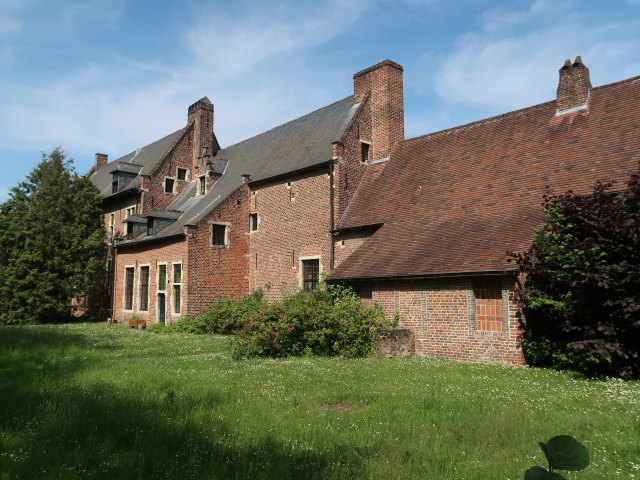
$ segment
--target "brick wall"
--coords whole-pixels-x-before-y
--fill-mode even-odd
[[[284,293],[289,293],[300,286],[300,277],[301,259],[305,257],[316,257],[320,259],[320,272],[327,272],[329,268],[330,229],[329,216],[329,183],[328,168],[273,183],[252,187],[251,198],[251,213],[258,213],[258,230],[249,234],[250,244],[248,257],[250,285],[250,289],[263,288],[267,285],[272,285],[266,292],[268,299],[277,299]]]
[[[152,209],[165,209],[179,195],[189,182],[204,172],[204,168],[194,171],[192,164],[192,153],[194,138],[194,131],[192,125],[175,143],[164,158],[158,164],[150,174],[142,176],[142,183],[141,214],[147,213]],[[165,179],[168,177],[175,179],[174,184],[174,193],[165,193]],[[181,181],[176,179],[178,168],[188,169],[188,175],[186,181]],[[134,158],[132,162],[136,163]]]
[[[130,317],[136,315],[149,324],[156,323],[158,319],[158,293],[164,293],[166,300],[166,324],[177,321],[185,312],[185,307],[189,301],[186,289],[189,277],[189,268],[187,260],[187,244],[185,240],[181,239],[168,240],[138,247],[134,246],[118,249],[117,259],[115,267],[113,310],[113,319],[118,322],[127,322]],[[174,313],[173,280],[173,263],[182,263],[182,312],[178,314]],[[149,304],[147,312],[140,310],[140,266],[149,265]],[[129,310],[124,310],[124,284],[126,267],[134,267],[133,309]],[[158,285],[158,267],[160,263],[167,263],[167,282],[164,292]]]
[[[249,189],[246,184],[239,188],[201,220],[197,223],[197,228],[189,230],[189,258],[188,313],[194,315],[200,314],[203,308],[218,299],[241,298],[249,293],[248,266],[247,254],[249,243],[248,235]],[[211,246],[210,230],[212,222],[227,225],[228,245],[222,248]]]
[[[517,365],[524,364],[520,342],[520,329],[517,316],[518,310],[513,297],[513,284],[509,278],[503,279],[503,297],[506,301],[503,308],[505,322],[503,331],[480,331],[476,328],[475,317],[475,307],[471,279],[463,278],[454,279],[435,279],[407,281],[380,281],[373,284],[372,299],[384,309],[387,318],[392,319],[399,312],[399,328],[410,328],[415,334],[415,348],[418,355],[463,361]]]
[[[165,292],[166,304],[166,323],[171,323],[178,320],[185,312],[185,307],[189,300],[186,288],[188,281],[187,242],[181,238],[136,247],[132,246],[118,249],[115,268],[113,308],[113,319],[118,322],[127,322],[130,317],[136,315],[150,324],[158,322],[158,293],[163,291],[158,289],[158,263],[167,263],[167,283]],[[172,283],[174,263],[182,263],[182,314],[174,314],[174,304]],[[148,265],[150,270],[148,302],[148,311],[141,311],[139,294],[140,266]],[[129,310],[124,310],[124,291],[125,267],[134,267],[133,309]]]

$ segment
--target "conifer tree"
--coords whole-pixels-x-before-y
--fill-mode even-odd
[[[101,195],[88,179],[77,174],[73,169],[72,162],[61,149],[57,147],[49,155],[44,154],[41,162],[28,176],[26,181],[11,189],[10,199],[0,205],[0,296],[2,303],[0,310],[0,323],[10,324],[58,322],[70,318],[72,298],[81,298],[91,293],[102,281],[104,258],[104,230],[101,209]]]

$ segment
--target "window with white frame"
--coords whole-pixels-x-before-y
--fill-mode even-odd
[[[147,264],[147,266],[140,266],[139,275],[139,296],[138,307],[140,311],[148,311],[149,289],[149,280],[150,268]]]
[[[215,247],[221,248],[229,246],[228,229],[228,224],[224,223],[212,223],[210,226],[210,246]]]
[[[133,310],[133,296],[135,268],[133,266],[125,268],[124,289],[124,310]]]
[[[181,313],[182,273],[182,263],[173,263],[173,313],[177,314]]]
[[[314,290],[320,280],[320,262],[319,258],[309,258],[307,259],[301,259],[301,286],[303,290],[310,292]]]
[[[167,278],[167,265],[163,263],[164,264],[158,264],[158,275],[157,290],[160,291],[164,292],[166,290]]]
[[[174,189],[175,179],[167,177],[166,177],[164,181],[164,193],[170,194],[174,193]]]
[[[131,216],[136,214],[136,207],[135,205],[125,209],[125,219],[130,217]]]
[[[187,179],[188,171],[187,169],[178,167],[177,169],[176,176],[177,180],[182,181],[186,181]]]
[[[109,219],[109,233],[110,237],[113,237],[114,233],[115,217],[115,213],[111,213]]]

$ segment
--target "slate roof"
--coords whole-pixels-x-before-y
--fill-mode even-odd
[[[338,229],[380,223],[385,224],[334,271],[330,280],[413,277],[511,271],[515,266],[508,262],[507,251],[524,251],[532,240],[532,227],[541,225],[540,207],[547,184],[559,194],[570,188],[580,193],[589,193],[596,180],[617,179],[619,189],[638,166],[640,158],[640,77],[591,89],[587,111],[556,115],[556,101],[549,102],[473,123],[404,141],[396,145],[388,162],[369,167],[350,206],[338,223]]]
[[[194,225],[238,188],[242,183],[242,175],[247,174],[251,176],[251,181],[261,181],[299,170],[321,165],[332,158],[332,142],[340,139],[359,108],[359,104],[354,104],[351,96],[243,141],[218,151],[213,159],[215,169],[223,171],[222,175],[205,195],[196,196],[196,180],[195,178],[166,209],[184,212],[177,221],[150,237],[142,235],[134,239],[119,241],[118,246],[171,237],[182,234],[184,225]]]
[[[112,194],[112,171],[121,171],[139,174],[148,174],[158,163],[173,144],[184,132],[186,128],[183,128],[142,148],[136,150],[107,164],[94,173],[89,177],[92,182],[100,191],[105,198]],[[138,176],[130,182],[124,191],[128,191],[136,189],[140,187],[140,177]]]

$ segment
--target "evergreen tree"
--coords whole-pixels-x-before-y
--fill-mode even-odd
[[[70,317],[72,299],[79,299],[91,293],[102,282],[104,259],[104,230],[100,194],[87,178],[80,176],[73,170],[72,163],[61,149],[57,147],[48,155],[43,155],[42,161],[28,176],[26,181],[11,189],[10,199],[0,206],[0,296],[2,303],[0,310],[0,324],[60,322]]]

